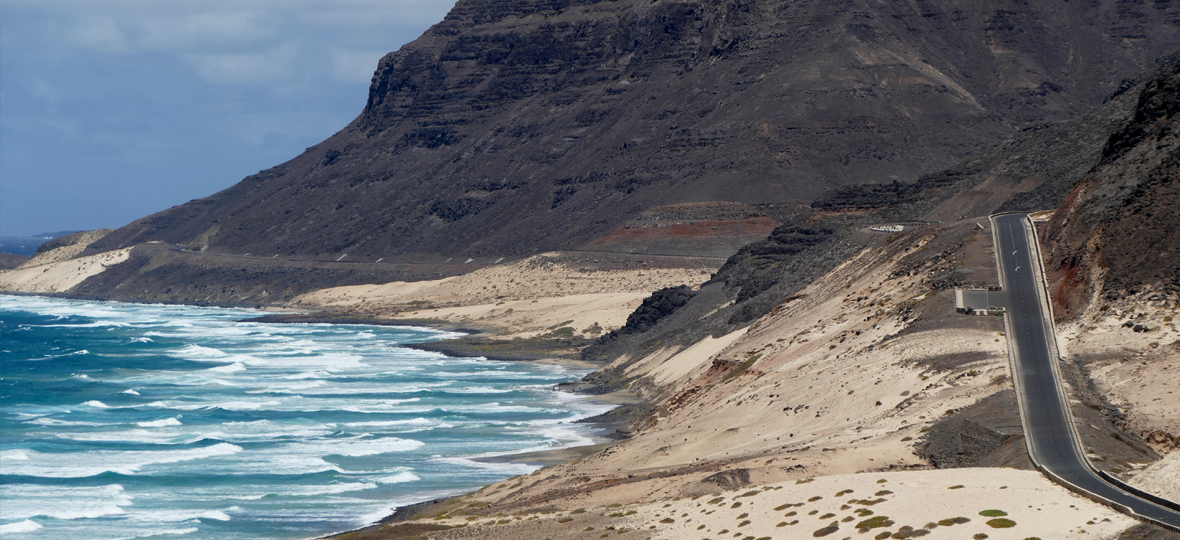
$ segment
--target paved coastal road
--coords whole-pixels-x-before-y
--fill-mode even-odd
[[[1040,283],[1041,276],[1036,247],[1030,245],[1031,225],[1024,213],[992,217],[1003,286],[1008,295],[1008,329],[1016,372],[1015,377],[1030,453],[1042,468],[1067,483],[1112,502],[1130,508],[1135,514],[1180,530],[1180,513],[1134,495],[1102,479],[1087,464],[1076,442],[1057,375],[1055,352],[1050,346],[1052,336]]]

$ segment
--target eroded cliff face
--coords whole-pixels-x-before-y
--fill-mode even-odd
[[[785,205],[807,202],[832,186],[912,180],[951,165],[1008,136],[1017,125],[1068,118],[1090,108],[1179,40],[1180,7],[1169,2],[970,2],[955,0],[908,2],[565,0],[461,0],[447,17],[419,39],[380,60],[363,113],[343,130],[288,162],[248,178],[223,192],[138,220],[91,247],[98,252],[160,239],[210,253],[272,255],[364,262],[443,260],[450,256],[499,258],[584,246],[652,207],[688,202],[735,201],[775,218]]]
[[[1109,301],[1145,293],[1175,302],[1180,296],[1180,61],[1180,56],[1172,55],[1155,78],[1147,82],[1139,94],[1134,113],[1126,127],[1110,136],[1101,159],[1084,181],[1076,185],[1046,226],[1045,239],[1048,248],[1046,268],[1055,284],[1054,299],[1059,320],[1075,318],[1098,300]]]

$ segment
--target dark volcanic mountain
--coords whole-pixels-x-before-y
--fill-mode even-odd
[[[1180,4],[1169,1],[1032,2],[939,0],[903,2],[830,1],[460,0],[448,16],[416,41],[380,60],[364,110],[347,128],[286,163],[247,178],[227,190],[136,221],[91,246],[90,253],[158,240],[212,253],[366,262],[429,262],[453,256],[498,258],[586,246],[656,207],[725,200],[750,205],[739,218],[701,214],[697,219],[782,219],[830,187],[911,181],[959,162],[1000,141],[1028,123],[1068,119],[1096,106],[1122,82],[1179,42]]]

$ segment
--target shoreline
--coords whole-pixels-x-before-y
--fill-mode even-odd
[[[638,415],[645,401],[628,390],[620,390],[604,394],[592,394],[581,392],[571,392],[555,388],[551,391],[574,394],[589,400],[613,404],[617,406],[604,413],[572,422],[585,425],[592,429],[600,429],[605,433],[591,435],[603,441],[598,443],[545,450],[515,453],[470,459],[481,463],[526,464],[539,466],[539,470],[571,462],[604,450],[625,440],[618,430],[629,425]],[[325,540],[342,537],[349,534],[411,520],[434,507],[446,504],[448,500],[479,492],[482,486],[464,491],[460,491],[450,495],[396,507],[387,515],[371,523],[356,528],[316,537],[308,540]]]
[[[473,356],[495,361],[530,362],[558,365],[572,369],[597,369],[599,364],[583,361],[575,354],[551,354],[560,351],[579,350],[591,340],[490,340],[483,337],[497,334],[493,328],[457,324],[448,321],[427,319],[394,319],[352,315],[336,311],[318,310],[298,310],[276,305],[269,309],[289,311],[236,320],[242,322],[281,324],[323,324],[422,327],[448,332],[463,333],[464,337],[404,345],[409,348],[432,351],[454,357]],[[582,390],[580,380],[554,386],[550,391],[567,393],[592,402],[614,405],[612,409],[600,414],[570,422],[589,429],[593,443],[545,450],[530,451],[469,459],[483,463],[526,464],[546,468],[574,461],[606,449],[624,440],[619,430],[628,426],[642,412],[645,401],[628,390],[618,390],[607,393],[595,393]],[[423,501],[394,508],[387,516],[358,528],[329,534],[315,538],[334,538],[348,533],[408,520],[437,504],[441,504],[454,497],[477,491],[478,487],[449,496]],[[160,304],[199,307],[251,307],[202,305],[171,302],[130,302],[54,293],[46,294],[0,291],[0,295],[33,296],[70,300],[84,300],[145,305]],[[485,350],[490,343],[504,345],[491,350]],[[486,347],[477,352],[474,347]]]

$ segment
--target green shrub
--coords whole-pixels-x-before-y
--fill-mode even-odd
[[[951,518],[945,519],[938,521],[938,525],[943,526],[950,526],[958,524],[964,524],[970,521],[968,518],[962,517]]]
[[[992,528],[1011,528],[1015,526],[1016,522],[1006,518],[997,518],[989,520],[985,523]]]
[[[883,515],[878,515],[860,522],[856,524],[856,528],[869,530],[868,529],[888,527],[892,526],[895,522],[888,517]]]
[[[987,517],[999,517],[1006,516],[1009,514],[1001,510],[990,509],[979,512],[979,515]]]
[[[926,536],[930,531],[926,529],[915,529],[910,526],[902,526],[897,532],[892,535],[892,538],[897,539],[905,539]]]

